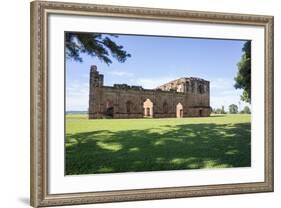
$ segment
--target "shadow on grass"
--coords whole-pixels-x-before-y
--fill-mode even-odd
[[[114,132],[105,130],[100,131],[96,131],[67,135],[66,142],[66,175],[121,172],[173,170],[207,168],[234,167],[249,167],[251,164],[251,142],[250,123],[244,123],[242,124],[225,124],[221,125],[215,124],[188,124],[172,126],[162,131],[156,129],[142,130],[127,130]]]

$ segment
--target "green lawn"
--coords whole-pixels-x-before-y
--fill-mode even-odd
[[[219,115],[203,118],[188,118],[148,119],[110,119],[88,120],[86,115],[66,115],[66,175],[82,174],[122,172],[143,171],[172,170],[187,169],[210,168],[243,167],[247,167],[251,165],[251,147],[250,115]]]

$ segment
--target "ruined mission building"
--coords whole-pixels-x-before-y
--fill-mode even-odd
[[[179,117],[177,118],[186,117],[203,117],[210,116],[210,92],[209,81],[197,78],[190,77],[180,78],[162,85],[154,89],[144,89],[140,86],[130,86],[126,84],[115,84],[112,86],[104,86],[104,76],[98,72],[96,66],[92,64],[90,71],[90,80],[89,105],[88,114],[90,119],[107,118],[140,118],[149,117],[158,118]]]

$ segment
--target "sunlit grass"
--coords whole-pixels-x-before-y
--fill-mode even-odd
[[[144,171],[168,170],[183,169],[210,168],[242,167],[246,167],[251,165],[250,151],[250,115],[217,115],[209,117],[193,118],[137,119],[107,119],[89,120],[86,115],[66,115],[66,174],[81,174]]]

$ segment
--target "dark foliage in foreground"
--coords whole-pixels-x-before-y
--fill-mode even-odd
[[[112,40],[112,38],[118,38],[118,35],[105,35],[97,33],[88,33],[66,32],[65,35],[65,40],[66,58],[71,59],[82,62],[81,54],[83,53],[91,56],[96,57],[103,62],[107,64],[111,64],[112,60],[110,59],[110,55],[116,59],[120,62],[125,62],[131,55],[124,50],[122,45],[119,45]]]
[[[251,142],[250,123],[232,124],[204,124],[188,124],[171,126],[170,130],[160,133],[153,129],[147,130],[124,130],[115,132],[104,130],[67,135],[67,143],[72,145],[66,146],[66,175],[81,174],[106,173],[119,172],[146,171],[172,170],[187,169],[230,167],[247,167],[251,166]],[[104,146],[113,146],[118,147],[113,149],[102,148]]]

